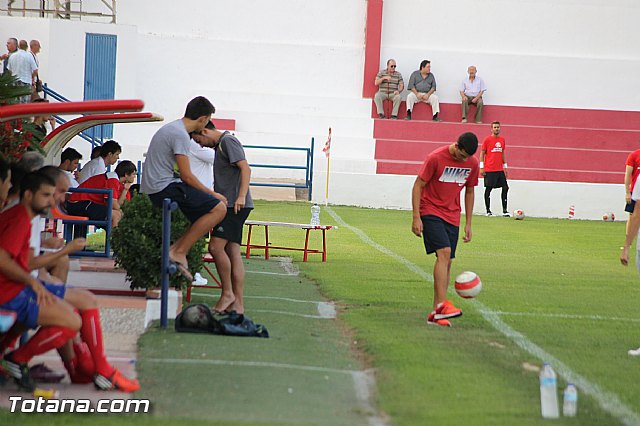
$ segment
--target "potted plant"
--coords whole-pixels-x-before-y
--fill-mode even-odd
[[[123,217],[116,228],[111,232],[111,243],[114,253],[114,258],[117,266],[124,269],[131,284],[131,289],[152,289],[159,288],[161,284],[162,210],[152,205],[149,197],[144,194],[138,194],[122,206]],[[172,212],[171,231],[171,242],[175,241],[191,224],[180,210],[176,210]],[[187,256],[189,266],[192,271],[200,271],[203,265],[204,236],[192,248]],[[180,274],[172,274],[170,278],[170,285],[178,289],[182,289],[191,283]]]

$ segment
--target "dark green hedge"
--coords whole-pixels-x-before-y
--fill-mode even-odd
[[[123,205],[123,216],[118,227],[112,231],[111,241],[116,266],[126,269],[127,277],[131,283],[131,289],[147,289],[160,287],[161,248],[162,240],[162,210],[153,206],[149,198],[144,194],[139,194]],[[205,241],[203,236],[192,248],[187,257],[190,270],[194,273],[200,271],[203,265],[202,258]],[[190,223],[178,208],[172,214],[171,241],[173,242],[183,234]],[[189,282],[181,275],[177,273],[170,277],[170,285],[175,288],[185,288]]]

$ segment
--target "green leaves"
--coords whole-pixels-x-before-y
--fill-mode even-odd
[[[123,205],[123,217],[117,228],[113,229],[111,236],[111,243],[114,253],[116,265],[126,270],[128,279],[131,283],[131,289],[148,289],[160,287],[162,232],[162,210],[153,206],[147,195],[139,194]],[[172,213],[171,238],[172,242],[178,239],[191,224],[179,209]],[[203,264],[202,259],[204,238],[201,238],[192,248],[187,257],[190,270],[195,272],[201,270]],[[175,274],[170,277],[170,286],[181,289],[190,283],[180,274]]]

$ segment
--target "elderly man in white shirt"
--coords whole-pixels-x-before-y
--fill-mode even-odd
[[[462,123],[466,123],[469,106],[474,105],[476,106],[476,113],[474,119],[475,123],[479,124],[482,123],[483,95],[486,90],[485,82],[481,78],[477,76],[477,68],[473,65],[468,67],[468,77],[464,79],[460,86],[460,93],[462,101]]]
[[[18,80],[17,85],[22,86],[31,86],[34,84],[37,73],[38,67],[34,58],[27,50],[28,46],[26,40],[20,40],[18,50],[9,56],[7,68]],[[31,99],[31,94],[20,97],[20,103],[28,103]]]

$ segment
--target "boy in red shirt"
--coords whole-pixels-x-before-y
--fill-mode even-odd
[[[112,226],[116,227],[122,217],[121,205],[126,201],[130,200],[129,189],[134,181],[137,170],[135,165],[130,160],[123,160],[116,167],[114,172],[109,172],[93,176],[82,183],[78,188],[97,189],[111,189],[113,193],[112,216]],[[77,216],[85,216],[92,220],[106,220],[108,214],[107,207],[106,195],[89,193],[75,192],[71,196],[66,204],[66,209],[69,214]]]
[[[507,183],[507,165],[505,153],[506,145],[505,139],[499,136],[501,130],[499,121],[495,121],[491,123],[492,135],[485,138],[482,144],[480,155],[480,175],[484,177],[485,190],[484,197],[487,217],[493,215],[490,209],[490,194],[493,188],[502,188],[501,198],[503,210],[503,216],[508,217],[509,213],[507,209],[507,195],[509,187]]]
[[[450,274],[451,264],[456,252],[461,212],[460,193],[465,187],[465,223],[463,241],[469,242],[472,236],[471,225],[474,202],[474,188],[478,183],[478,161],[474,156],[479,142],[473,133],[468,132],[459,136],[457,142],[437,149],[428,155],[413,185],[412,196],[413,217],[412,232],[418,236],[422,236],[427,254],[436,253],[436,261],[434,267],[434,296],[433,309],[427,318],[427,325],[452,326],[448,319],[462,315],[462,310],[455,307],[446,297]]]

